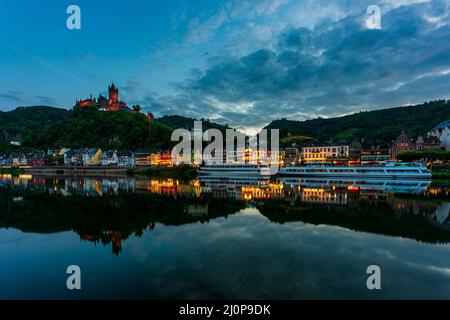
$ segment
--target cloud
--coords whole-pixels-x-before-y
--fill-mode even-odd
[[[392,1],[383,1],[382,30],[370,30],[365,27],[367,1],[360,1],[359,9],[350,6],[350,2],[340,2],[340,7],[333,19],[325,19],[319,11],[313,27],[306,25],[286,28],[276,36],[270,46],[264,46],[240,56],[220,55],[211,60],[206,69],[193,73],[185,81],[176,84],[177,93],[169,97],[154,97],[147,101],[147,106],[161,112],[184,113],[201,117],[217,119],[239,127],[261,127],[275,118],[284,117],[301,120],[306,118],[338,116],[361,110],[374,109],[421,102],[450,95],[450,41],[450,28],[447,23],[449,16],[449,1],[438,0],[433,2],[417,1],[403,2],[399,4]],[[209,22],[214,26],[212,31],[225,21],[217,17]],[[342,17],[340,13],[349,8],[351,13]]]
[[[54,98],[46,96],[39,95],[34,97],[36,98],[32,100],[37,100],[39,104],[46,105],[57,105],[57,104]]]
[[[5,91],[7,92],[0,93],[0,98],[6,100],[10,102],[19,103],[21,103],[23,100],[23,93],[16,91]]]
[[[17,105],[26,103],[29,101],[34,101],[33,103],[37,104],[46,105],[57,105],[57,104],[54,98],[48,96],[38,95],[31,95],[24,92],[18,91],[6,91],[0,94],[0,101],[4,102],[4,103]]]

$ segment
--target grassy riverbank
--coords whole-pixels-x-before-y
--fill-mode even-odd
[[[432,177],[433,180],[448,180],[450,183],[450,172],[433,172]]]
[[[16,175],[23,174],[24,172],[24,170],[20,168],[0,168],[0,174],[9,174]]]
[[[127,175],[133,176],[136,175],[142,175],[150,177],[174,178],[181,179],[195,179],[197,176],[197,169],[190,166],[183,166],[169,167],[155,166],[157,167],[145,168],[146,169],[134,168],[126,170]]]

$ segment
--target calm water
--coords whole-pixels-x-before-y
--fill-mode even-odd
[[[276,299],[327,298],[450,298],[450,204],[448,190],[431,186],[427,183],[286,180],[242,185],[238,180],[205,184],[197,180],[184,182],[169,179],[45,177],[27,175],[15,176],[2,175],[0,182],[0,298],[157,298],[204,299],[209,298]],[[66,287],[66,267],[73,264],[80,266],[82,273],[82,291],[69,291]],[[382,290],[371,291],[366,288],[366,267],[373,264],[380,265],[382,274]]]

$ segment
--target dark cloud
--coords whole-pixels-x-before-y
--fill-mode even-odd
[[[57,105],[57,104],[54,98],[46,96],[37,96],[36,95],[35,100],[37,100],[39,104],[46,105]]]
[[[351,15],[337,22],[324,21],[313,30],[305,28],[288,29],[280,35],[272,48],[261,48],[245,56],[225,59],[216,58],[217,63],[202,72],[195,71],[187,81],[177,84],[178,96],[147,99],[147,106],[163,113],[182,113],[219,119],[232,125],[249,126],[261,126],[275,118],[283,117],[302,119],[320,116],[335,116],[357,111],[417,103],[440,97],[447,98],[450,94],[450,25],[446,23],[449,16],[449,8],[445,1],[437,1],[398,7],[382,15],[382,30],[368,30],[365,25],[365,10],[356,15]]]
[[[21,103],[23,100],[23,93],[16,91],[5,91],[7,92],[0,93],[0,98],[3,100],[7,100],[8,102]]]

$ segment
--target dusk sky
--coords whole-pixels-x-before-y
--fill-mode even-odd
[[[224,1],[202,0],[137,1],[76,0],[72,1],[4,0],[0,7],[0,110],[10,110],[18,106],[47,105],[71,108],[76,100],[105,92],[112,81],[121,89],[121,96],[129,105],[140,104],[145,111],[151,111],[157,116],[172,114],[206,118],[251,132],[278,118],[301,120],[319,117],[330,117],[356,112],[417,103],[440,98],[450,98],[450,0],[421,1],[395,0],[366,1],[278,0],[230,0]],[[66,25],[66,9],[71,3],[81,7],[81,30],[67,30]],[[366,24],[368,6],[374,4],[381,8],[381,29],[369,29]]]

